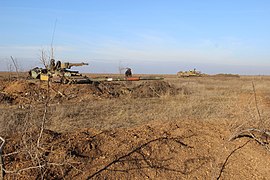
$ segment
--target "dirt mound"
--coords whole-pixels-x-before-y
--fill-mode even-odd
[[[85,101],[90,99],[111,98],[115,98],[119,97],[123,95],[126,88],[125,84],[120,83],[116,83],[110,82],[110,83],[90,84],[84,84],[58,85],[54,84],[51,88],[55,91],[51,92],[52,93],[56,94],[53,96],[60,98],[64,101],[66,100]],[[55,95],[59,94],[58,95],[58,96]]]
[[[108,97],[106,98],[113,97],[119,97],[125,95],[129,93],[129,89],[127,87],[125,83],[124,83],[106,82],[105,83],[101,83],[97,86],[95,86],[95,89],[94,94],[96,94],[102,97]]]
[[[176,87],[167,82],[163,81],[146,81],[135,87],[131,89],[131,96],[136,98],[138,97],[145,98],[154,97],[158,97],[166,95],[175,95],[180,91]]]
[[[116,83],[111,83],[113,82],[99,84],[96,88],[96,94],[98,94],[102,97],[124,97],[139,98],[143,98],[160,97],[166,95],[176,95],[179,91],[179,89],[167,82],[163,81],[146,81],[136,84]]]
[[[178,88],[171,84],[167,82],[163,81],[145,81],[132,83],[122,82],[105,82],[94,84],[64,84],[50,83],[49,90],[47,82],[34,81],[20,80],[7,83],[3,88],[5,95],[1,95],[2,97],[0,102],[9,101],[10,104],[44,103],[49,92],[50,102],[53,103],[73,102],[87,101],[95,99],[120,98],[145,98],[160,97],[168,95],[172,96],[177,94],[181,91],[185,93],[185,94],[189,92],[184,88]]]
[[[226,179],[249,179],[256,177],[260,179],[267,178],[270,174],[268,161],[262,161],[266,156],[269,157],[266,150],[260,145],[254,141],[247,142],[245,138],[231,142],[227,140],[231,132],[226,131],[225,124],[212,122],[192,121],[185,121],[170,123],[158,122],[158,121],[138,127],[117,129],[102,131],[91,129],[85,129],[77,132],[59,133],[48,130],[44,130],[39,147],[37,145],[39,131],[28,131],[23,134],[15,134],[11,137],[7,138],[7,143],[4,148],[4,159],[5,167],[8,172],[5,176],[6,179],[61,179],[65,178],[70,179],[175,179],[216,179],[220,176]],[[229,157],[228,163],[224,165],[225,160]],[[237,153],[229,155],[237,149]]]
[[[10,103],[15,104],[20,104],[38,102],[43,102],[46,96],[46,91],[47,93],[46,87],[40,85],[36,83],[31,82],[24,80],[19,80],[17,81],[13,81],[9,83],[6,84],[3,90],[4,94],[13,98],[12,102]]]
[[[4,89],[5,92],[10,93],[24,93],[28,92],[32,87],[33,89],[33,85],[35,84],[31,83],[30,83],[26,81],[14,81],[10,83],[9,83]]]
[[[71,94],[75,92],[77,93],[77,95],[81,94],[81,98],[83,96],[89,95],[93,95],[97,97],[106,98],[128,97],[135,98],[140,98],[159,97],[165,95],[176,95],[179,91],[179,89],[172,85],[166,82],[162,81],[147,81],[137,84],[128,84],[121,82],[120,83],[114,82],[104,82],[97,85],[81,85],[83,86],[76,85],[72,85],[68,88],[71,90],[64,92],[67,93],[67,92]]]
[[[102,97],[124,97],[139,98],[143,98],[160,97],[166,95],[176,95],[181,89],[177,88],[169,83],[164,81],[145,81],[137,84],[115,83],[109,82],[111,83],[102,83],[97,86],[94,94],[98,94]]]

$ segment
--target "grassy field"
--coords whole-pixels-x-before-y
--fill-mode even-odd
[[[8,140],[3,149],[5,168],[10,171],[4,176],[8,179],[33,179],[38,178],[51,179],[55,178],[80,179],[94,178],[99,179],[132,179],[136,178],[143,179],[195,179],[266,179],[270,176],[269,163],[265,158],[269,158],[267,130],[270,126],[270,76],[245,76],[237,77],[215,76],[184,78],[178,78],[174,75],[162,75],[165,80],[157,81],[115,82],[102,83],[98,85],[71,85],[49,84],[37,81],[19,80],[7,73],[2,73],[0,88],[0,136]],[[90,74],[87,76],[98,76]]]

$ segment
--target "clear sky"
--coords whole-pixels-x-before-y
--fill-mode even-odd
[[[173,74],[180,70],[186,70],[195,68],[207,73],[270,74],[270,0],[264,0],[48,0],[44,1],[30,0],[0,0],[0,70],[6,70],[10,63],[10,56],[15,57],[23,70],[41,65],[39,59],[43,49],[49,54],[51,43],[53,42],[55,59],[77,62],[88,62],[90,66],[82,68],[86,72],[117,73],[119,67],[131,67],[134,73],[169,73]]]

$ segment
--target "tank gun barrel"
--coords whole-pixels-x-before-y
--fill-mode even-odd
[[[148,76],[150,77],[121,77],[107,78],[109,77],[101,78],[91,78],[90,77],[91,81],[95,82],[110,81],[134,81],[149,80],[162,80],[165,78],[161,77],[154,77],[150,76],[152,77]]]
[[[83,63],[85,62],[79,63],[74,63],[64,62],[66,63],[61,63],[61,68],[64,69],[69,69],[74,66],[79,66],[90,65],[87,63]]]

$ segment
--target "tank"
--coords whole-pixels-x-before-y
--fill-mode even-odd
[[[198,71],[195,69],[187,71],[179,71],[177,74],[178,77],[201,77],[203,74],[199,71]]]
[[[44,81],[48,81],[49,79],[53,82],[57,82],[66,84],[69,83],[91,83],[91,81],[88,77],[84,76],[78,71],[74,71],[70,70],[71,67],[76,66],[81,66],[88,65],[88,63],[83,63],[85,62],[79,63],[72,63],[68,62],[62,63],[61,61],[57,61],[56,64],[54,59],[51,59],[50,64],[47,68],[44,68],[46,69],[36,67],[36,68],[30,70],[29,72],[29,76],[34,79],[38,79]]]

